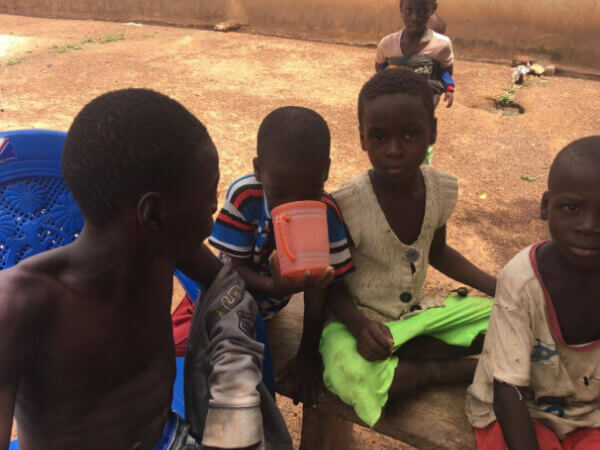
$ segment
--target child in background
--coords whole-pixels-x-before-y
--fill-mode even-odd
[[[437,108],[442,92],[448,107],[452,107],[455,83],[452,77],[454,58],[452,43],[448,37],[427,28],[437,8],[437,0],[400,0],[400,9],[405,28],[398,32],[387,35],[380,42],[377,48],[376,59],[376,70],[380,71],[388,67],[405,67],[423,75],[428,79],[434,91],[434,104]]]
[[[497,295],[484,348],[473,383],[468,391],[466,410],[469,420],[475,428],[478,450],[495,450],[513,449],[526,450],[598,450],[600,446],[600,135],[573,142],[558,154],[550,170],[548,189],[542,200],[541,215],[548,223],[552,240],[525,248],[507,264],[499,276]]]
[[[495,279],[475,266],[446,243],[447,223],[455,207],[458,194],[457,180],[451,174],[422,165],[428,146],[436,140],[436,122],[431,88],[423,77],[405,69],[393,69],[378,73],[365,84],[359,96],[358,111],[361,143],[373,166],[371,170],[344,184],[334,195],[343,213],[348,229],[355,272],[347,277],[346,282],[333,285],[329,290],[329,305],[336,319],[344,324],[356,339],[358,352],[368,361],[382,361],[391,357],[394,344],[390,330],[383,322],[398,321],[410,313],[423,308],[421,291],[429,264],[448,276],[493,296],[495,289]],[[453,347],[433,338],[421,336],[402,346],[397,353],[400,359],[390,393],[406,392],[431,383],[468,381],[474,372],[476,361],[460,357],[478,352],[481,344],[477,342],[470,348]]]
[[[293,294],[304,292],[305,315],[302,342],[292,369],[297,388],[294,400],[310,405],[315,404],[320,383],[321,365],[318,346],[324,313],[326,287],[334,280],[340,281],[353,270],[353,266],[341,214],[335,200],[323,191],[330,167],[330,134],[327,124],[320,115],[309,109],[297,107],[283,107],[272,112],[262,121],[257,138],[257,156],[254,160],[254,174],[245,176],[233,183],[227,193],[225,203],[217,219],[209,242],[231,261],[246,282],[248,289],[253,295],[265,320],[274,315],[286,305]],[[282,279],[277,268],[271,209],[283,204],[303,200],[317,200],[326,204],[330,246],[331,266],[324,275],[317,277],[308,275],[298,280]]]

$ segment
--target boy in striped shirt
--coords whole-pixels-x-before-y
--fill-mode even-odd
[[[254,160],[255,173],[241,178],[233,183],[227,193],[224,205],[217,218],[209,242],[231,261],[247,284],[247,288],[255,298],[265,319],[271,317],[285,306],[294,293],[304,292],[305,309],[303,337],[297,356],[291,366],[291,373],[296,383],[295,402],[302,401],[309,406],[316,402],[321,376],[321,365],[318,346],[324,315],[326,289],[329,284],[341,280],[354,269],[341,213],[334,199],[323,190],[330,166],[330,134],[327,124],[320,115],[309,109],[297,107],[284,107],[271,112],[263,121],[259,129],[257,141],[257,156]],[[270,210],[282,204],[302,200],[319,200],[326,204],[330,246],[331,267],[322,276],[314,277],[309,274],[299,280],[290,280],[281,278],[274,255],[275,244]]]

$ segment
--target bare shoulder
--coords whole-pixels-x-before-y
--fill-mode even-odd
[[[4,326],[14,326],[21,325],[25,322],[31,324],[44,315],[52,306],[54,299],[58,298],[57,293],[61,287],[55,275],[60,270],[63,259],[62,252],[47,252],[49,253],[33,257],[9,269],[0,271],[0,311],[0,323]]]

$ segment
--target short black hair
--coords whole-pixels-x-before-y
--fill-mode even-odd
[[[213,143],[204,125],[179,103],[160,93],[144,89],[125,89],[104,94],[87,104],[76,116],[69,130],[62,155],[62,170],[66,183],[86,220],[96,224],[105,224],[129,203],[147,191],[174,191],[179,186],[178,181],[186,178],[192,165],[215,152]]]
[[[358,118],[360,127],[362,128],[364,105],[368,102],[385,95],[404,94],[414,95],[421,98],[426,109],[433,120],[434,112],[433,91],[427,79],[423,76],[408,69],[400,68],[381,70],[365,83],[360,92],[358,100]]]
[[[548,181],[548,186],[551,187],[554,181],[562,170],[568,168],[575,170],[582,165],[591,166],[598,169],[600,177],[600,136],[596,135],[579,139],[569,144],[562,150],[558,153],[551,166]]]
[[[433,4],[432,5],[434,8],[437,7],[437,0],[428,0],[428,1]],[[399,0],[399,6],[402,7],[402,3],[403,5],[404,0]]]
[[[327,164],[329,160],[331,139],[328,125],[321,115],[311,109],[295,106],[286,106],[274,110],[265,117],[259,128],[257,139],[257,154],[260,161],[274,161],[295,164]]]

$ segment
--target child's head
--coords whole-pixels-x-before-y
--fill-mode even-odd
[[[400,0],[400,9],[407,32],[415,35],[424,33],[427,28],[428,22],[437,9],[437,0]]]
[[[112,229],[121,234],[130,235],[147,243],[150,251],[176,257],[203,240],[211,233],[212,215],[216,208],[216,192],[219,174],[216,149],[205,127],[179,103],[159,93],[141,89],[129,89],[107,93],[97,98],[84,107],[76,117],[68,133],[62,157],[62,168],[66,182],[83,214],[88,227]]]
[[[330,133],[326,122],[318,113],[306,108],[290,106],[277,109],[266,116],[259,128],[257,140],[257,156],[254,160],[255,175],[262,184],[271,208],[290,202],[306,200],[320,200],[323,193],[324,184],[328,177],[330,162]]]
[[[553,240],[566,260],[577,267],[586,268],[600,268],[600,135],[578,140],[570,144],[559,153],[551,166],[548,184],[548,191],[544,194],[542,202],[542,218],[548,220],[550,232]]]
[[[435,142],[437,125],[434,115],[433,92],[427,80],[422,76],[406,69],[390,69],[376,74],[364,85],[359,95],[358,108],[359,129],[362,148],[367,151],[374,170],[392,184],[405,183],[413,179],[424,160],[429,146]]]

